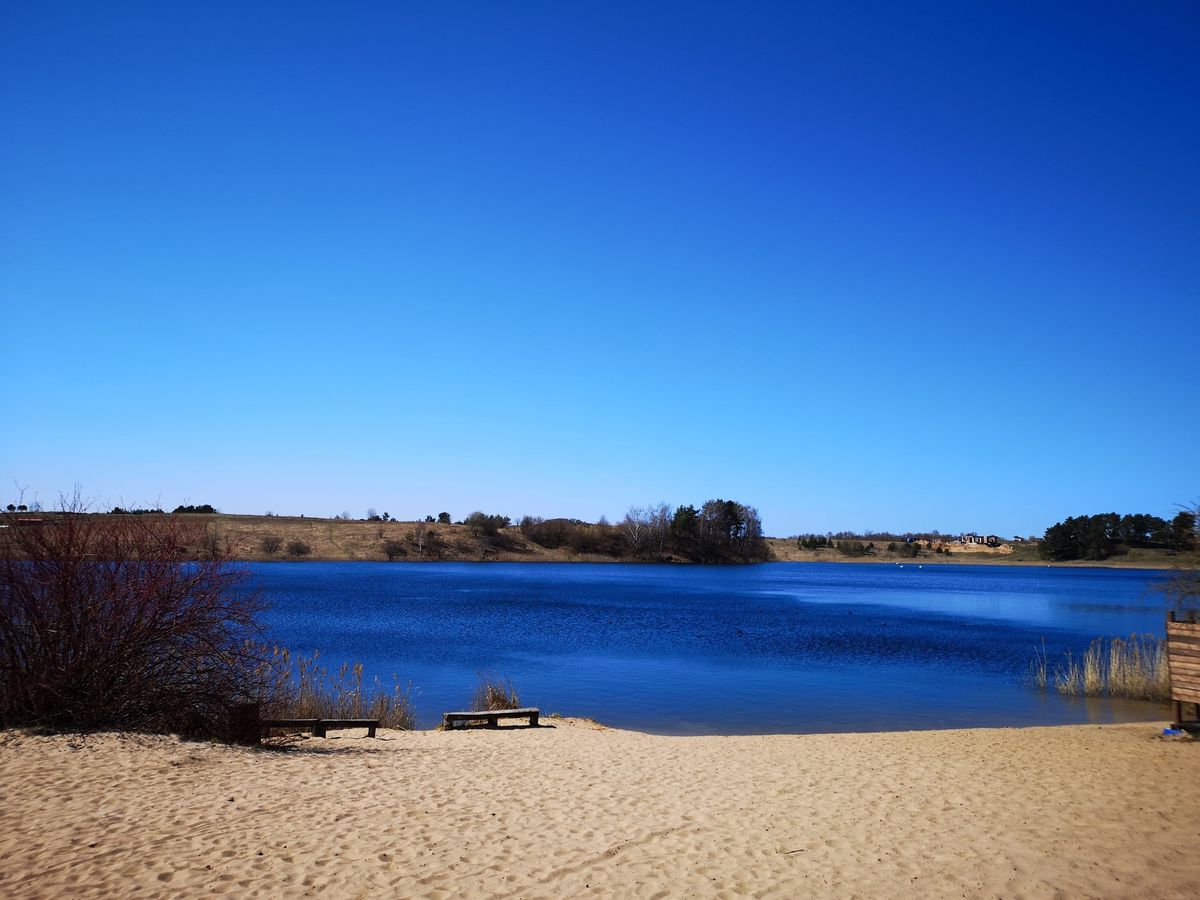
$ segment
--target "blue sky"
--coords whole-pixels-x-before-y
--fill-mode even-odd
[[[758,506],[769,534],[865,528],[1038,532],[1064,516],[1110,510],[1167,514],[1198,499],[1200,302],[1200,8],[1193,3],[623,4],[86,4],[6,3],[0,17],[0,289],[6,345],[0,493],[50,503],[77,482],[97,504],[209,502],[226,511],[362,515],[369,506],[407,518],[445,510],[619,518],[632,505],[730,497]]]

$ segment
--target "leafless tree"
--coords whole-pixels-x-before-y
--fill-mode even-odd
[[[650,510],[635,507],[631,507],[622,521],[620,527],[633,555],[640,556],[645,550],[652,536],[652,514]]]
[[[663,501],[647,510],[650,523],[651,534],[650,541],[660,559],[665,556],[667,547],[669,543],[673,511],[672,507]]]
[[[419,558],[424,560],[429,532],[427,526],[423,523],[417,523],[414,527],[413,531],[408,534],[409,539],[417,549]]]

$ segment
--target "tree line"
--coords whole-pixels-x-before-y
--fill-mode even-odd
[[[1169,521],[1154,515],[1105,513],[1070,517],[1048,528],[1039,547],[1039,554],[1043,559],[1061,561],[1081,559],[1097,561],[1125,553],[1131,548],[1160,548],[1178,552],[1195,549],[1197,541],[1197,518],[1195,513],[1185,509]]]
[[[530,540],[548,549],[566,547],[576,554],[598,555],[647,561],[740,562],[758,562],[768,558],[769,552],[763,536],[761,521],[756,508],[731,500],[711,499],[697,507],[691,504],[674,507],[664,503],[643,508],[633,507],[619,523],[612,524],[603,519],[593,524],[574,519],[525,516],[520,523],[521,533]]]
[[[515,529],[509,516],[475,510],[453,525],[466,527],[456,535],[433,526],[451,524],[449,512],[429,517],[401,533],[379,531],[381,552],[391,561],[402,559],[440,560],[448,550],[461,555],[467,539],[482,560],[504,551],[521,553],[525,546],[517,537],[516,531],[530,542],[550,550],[565,548],[575,555],[658,562],[748,563],[768,560],[770,553],[756,508],[732,500],[712,499],[697,507],[691,504],[673,507],[665,503],[643,508],[631,508],[622,520],[614,524],[603,517],[594,523],[572,518],[523,517]],[[267,534],[260,539],[261,552],[272,557],[285,547],[279,534]],[[304,557],[312,551],[303,541],[292,541],[285,546],[289,556]],[[397,520],[380,517],[371,521],[401,525]]]
[[[171,511],[171,514],[194,514],[215,515],[220,511],[210,504],[190,505],[180,505]],[[133,507],[127,508],[117,505],[110,510],[110,515],[162,515],[165,511],[160,508],[137,508]]]
[[[924,539],[910,535],[902,538],[884,533],[872,535],[859,535],[852,532],[840,532],[836,535],[803,534],[796,537],[797,546],[801,549],[815,552],[834,551],[844,556],[855,558],[878,555],[879,549],[876,542],[890,537],[895,538],[888,541],[885,548],[888,554],[902,558],[917,558],[923,549],[941,553],[943,548],[939,545],[935,547],[933,540]]]

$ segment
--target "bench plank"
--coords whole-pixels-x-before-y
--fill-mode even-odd
[[[309,730],[317,737],[326,737],[329,729],[364,728],[368,729],[368,736],[374,738],[380,719],[331,719],[313,718],[311,719],[277,719],[260,721],[261,727],[286,729]]]
[[[509,717],[524,717],[534,713],[540,712],[539,708],[530,708],[524,708],[492,710],[456,711],[444,713],[444,715],[459,717],[470,716],[482,718],[490,716]]]
[[[368,737],[374,738],[376,734],[376,729],[379,723],[379,719],[320,719],[314,731],[314,736],[325,737],[328,729],[368,728]]]

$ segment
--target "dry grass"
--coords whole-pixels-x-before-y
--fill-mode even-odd
[[[479,673],[477,685],[470,701],[470,710],[497,710],[516,709],[521,707],[519,694],[509,678],[494,675]]]
[[[1127,640],[1119,638],[1094,640],[1081,658],[1067,653],[1064,662],[1056,667],[1052,677],[1058,693],[1074,696],[1108,696],[1164,702],[1169,695],[1166,643],[1151,635],[1133,635]],[[1036,672],[1040,669],[1043,687],[1046,679],[1046,663],[1044,649],[1040,660],[1036,658],[1030,668]]]
[[[478,561],[482,555],[479,541],[466,526],[418,522],[345,520],[305,517],[219,515],[181,515],[176,518],[201,522],[221,547],[237,560],[310,560],[388,561],[389,557],[411,562],[445,560]],[[574,558],[566,548],[550,551],[526,539],[516,526],[502,530],[503,545],[488,549],[487,559],[566,561]],[[308,554],[290,554],[289,545],[295,543],[309,547]]]
[[[343,664],[334,675],[319,663],[319,651],[309,656],[293,656],[288,650],[276,648],[273,652],[267,703],[264,718],[377,718],[383,727],[407,730],[415,729],[415,712],[411,697],[411,685],[401,685],[397,676],[389,690],[377,676],[371,686],[363,686],[363,664]]]
[[[1043,638],[1039,651],[1035,651],[1034,659],[1030,661],[1027,679],[1027,683],[1040,689],[1045,689],[1048,684],[1048,659]]]

